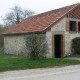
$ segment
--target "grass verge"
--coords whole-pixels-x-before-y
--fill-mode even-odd
[[[38,60],[32,60],[32,59],[19,56],[11,55],[4,54],[0,54],[0,73],[2,71],[15,70],[25,69],[38,68],[51,67],[60,66],[64,66],[71,65],[80,64],[80,61],[75,60],[71,60],[63,58],[41,58]]]

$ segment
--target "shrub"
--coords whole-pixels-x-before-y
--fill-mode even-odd
[[[72,39],[72,46],[71,44],[72,52],[75,53],[80,54],[80,37],[75,37],[77,38]]]
[[[0,24],[0,48],[0,52],[3,52],[4,42],[3,35],[1,35],[1,33],[5,30],[3,26]]]
[[[26,38],[26,47],[28,55],[33,59],[36,60],[43,56],[45,56],[47,53],[48,47],[47,46],[46,35],[44,34],[29,34],[31,35],[27,35]]]
[[[3,52],[4,42],[3,36],[0,34],[0,52]]]

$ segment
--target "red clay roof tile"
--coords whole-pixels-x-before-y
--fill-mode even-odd
[[[75,4],[65,7],[50,11],[40,14],[32,16],[29,17],[24,20],[16,25],[12,27],[3,33],[4,34],[9,34],[22,33],[35,32],[40,32],[44,30],[48,27],[49,27],[49,25],[53,24],[55,22],[59,19],[64,15],[74,8],[80,4],[78,3],[79,4]]]

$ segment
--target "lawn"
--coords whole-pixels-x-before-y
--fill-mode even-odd
[[[33,60],[29,58],[19,56],[11,55],[4,54],[0,54],[0,72],[3,71],[14,70],[18,70],[22,69],[20,70],[25,69],[38,68],[51,67],[60,66],[64,66],[71,65],[80,64],[80,61],[75,60],[71,60],[63,58],[41,58],[38,60]]]

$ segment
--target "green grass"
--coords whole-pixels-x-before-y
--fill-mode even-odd
[[[4,54],[0,54],[0,71],[4,71],[13,70],[28,69],[34,68],[38,68],[51,67],[60,66],[64,66],[71,65],[80,64],[80,61],[75,60],[71,60],[62,58],[55,58],[57,59],[53,58],[41,58],[38,60],[33,60],[29,58],[19,56],[11,55]]]

